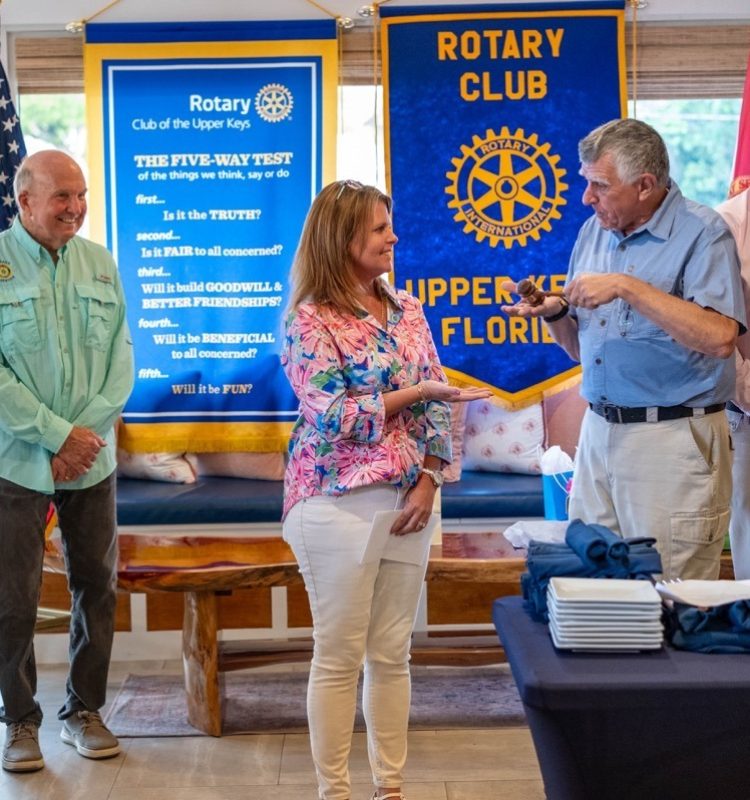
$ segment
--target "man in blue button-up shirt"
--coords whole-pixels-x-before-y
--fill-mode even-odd
[[[14,183],[20,213],[10,229],[0,234],[0,668],[1,720],[8,724],[2,764],[7,771],[31,771],[44,766],[36,734],[43,714],[34,696],[36,684],[33,639],[43,559],[45,521],[51,500],[56,507],[72,596],[69,673],[66,699],[58,715],[63,722],[61,738],[88,758],[103,758],[120,752],[116,738],[105,728],[97,711],[104,703],[114,626],[116,557],[115,480],[115,424],[133,386],[132,343],[126,322],[124,298],[116,265],[106,249],[76,235],[86,214],[86,183],[78,164],[60,151],[43,151],[24,159]]]
[[[591,406],[582,424],[570,503],[570,517],[604,525],[626,537],[655,536],[666,578],[716,578],[729,516],[731,489],[731,444],[723,407],[734,392],[735,370],[733,354],[738,334],[745,331],[746,318],[736,250],[729,230],[715,211],[686,199],[669,176],[668,152],[658,132],[640,121],[614,120],[594,130],[579,143],[580,171],[587,183],[582,200],[595,212],[582,226],[572,253],[564,297],[549,296],[537,307],[525,301],[505,308],[509,314],[542,316],[559,345],[583,366],[582,394]]]

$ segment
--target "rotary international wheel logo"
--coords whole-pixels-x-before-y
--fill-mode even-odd
[[[498,134],[488,128],[484,138],[473,136],[471,146],[461,145],[462,158],[452,158],[455,171],[445,173],[450,182],[444,191],[452,197],[447,206],[456,210],[453,220],[464,223],[464,233],[473,233],[479,243],[487,239],[493,248],[501,242],[509,249],[516,243],[524,248],[528,237],[538,241],[542,230],[551,232],[551,220],[561,218],[558,208],[567,202],[562,194],[569,186],[562,180],[567,170],[558,167],[560,157],[551,154],[549,143],[540,144],[536,134],[526,135],[521,128],[512,133],[504,126]]]
[[[260,118],[267,122],[275,123],[286,119],[291,113],[293,106],[293,97],[289,89],[281,84],[273,83],[265,86],[259,90],[255,98],[255,108]]]

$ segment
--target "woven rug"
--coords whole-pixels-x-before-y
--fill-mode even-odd
[[[451,668],[433,667],[412,667],[412,701],[410,723],[412,729],[481,728],[524,725],[525,719],[522,704],[507,664],[488,667]],[[223,730],[225,734],[306,732],[306,688],[308,676],[305,671],[265,672],[247,671],[224,673],[224,719]],[[105,717],[106,723],[118,737],[192,736],[201,734],[188,723],[183,681],[180,675],[131,675],[125,680]],[[355,730],[365,729],[359,702]]]

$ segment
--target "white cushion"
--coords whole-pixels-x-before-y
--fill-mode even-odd
[[[129,453],[122,449],[117,449],[118,473],[124,477],[189,484],[197,481],[195,472],[182,453]]]
[[[187,453],[186,458],[198,476],[216,476],[266,480],[283,480],[286,464],[285,454],[281,452],[219,452],[215,453]]]

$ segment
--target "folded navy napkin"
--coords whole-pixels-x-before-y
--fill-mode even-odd
[[[535,620],[548,622],[547,589],[551,577],[573,577],[646,579],[662,571],[661,558],[655,547],[655,538],[644,538],[624,539],[606,527],[599,525],[588,525],[577,519],[571,522],[567,530],[565,543],[555,543],[531,541],[527,549],[526,572],[521,577],[521,587],[525,608]]]
[[[602,525],[596,524],[585,524],[581,519],[575,519],[570,524],[566,533],[566,544],[580,557],[583,562],[599,569],[611,568],[623,572],[622,576],[627,578],[629,546],[624,539]]]
[[[707,608],[702,608],[675,602],[665,610],[665,631],[667,640],[676,648],[706,653],[750,653],[750,600],[738,600],[730,603]]]

